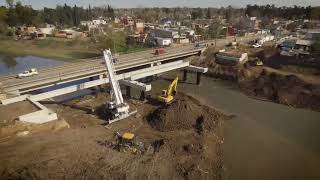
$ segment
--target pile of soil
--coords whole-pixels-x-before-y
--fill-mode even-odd
[[[223,142],[223,123],[227,116],[219,112],[214,109],[204,105],[194,98],[180,92],[175,98],[174,102],[168,106],[164,106],[156,109],[150,113],[147,119],[152,128],[158,130],[163,142],[157,154],[159,158],[154,168],[161,171],[165,171],[167,175],[155,173],[162,179],[221,179],[221,175],[223,166],[223,158],[221,146]],[[147,165],[146,170],[148,170],[149,165]],[[169,158],[171,162],[167,162]]]
[[[151,114],[150,113],[149,122],[152,126],[161,131],[184,130],[194,128],[202,128],[206,130],[211,130],[215,128],[218,121],[225,117],[223,114],[209,107],[203,105],[197,100],[190,96],[182,94],[177,95],[175,101],[171,105],[167,106],[157,109]]]

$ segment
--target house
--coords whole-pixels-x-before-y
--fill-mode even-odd
[[[26,35],[30,35],[32,33],[36,32],[36,27],[32,26],[21,26],[17,27],[17,30],[19,34]]]
[[[84,36],[82,32],[78,32],[73,30],[67,29],[63,30],[60,30],[57,34],[56,32],[55,37],[62,38],[72,39],[77,37],[81,37]]]
[[[42,28],[39,28],[38,31],[39,32],[45,35],[46,36],[52,36],[53,34],[54,29],[55,31],[55,26],[50,24],[47,24],[46,27]]]
[[[93,21],[82,21],[79,23],[83,26],[87,26],[89,31],[93,29],[98,28],[98,25],[94,24]]]
[[[136,22],[135,25],[135,31],[139,33],[144,33],[144,23],[142,22]]]
[[[316,41],[314,40],[320,39],[320,29],[316,29],[312,30],[308,30],[306,33],[305,38],[307,40],[311,40]]]
[[[102,18],[101,16],[99,19],[92,20],[93,24],[98,26],[107,24],[107,21],[103,19]]]
[[[134,26],[134,21],[132,17],[131,16],[127,16],[122,18],[122,22],[124,26]]]
[[[179,38],[179,34],[178,31],[171,30],[167,29],[154,29],[153,34],[154,32],[154,37],[168,38],[175,39]]]
[[[100,18],[90,21],[82,21],[79,23],[83,26],[87,26],[90,32],[91,28],[92,29],[98,28],[99,26],[106,25],[107,23],[106,19],[105,21],[101,16]]]

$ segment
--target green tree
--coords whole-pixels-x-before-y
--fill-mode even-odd
[[[7,17],[8,9],[6,7],[2,6],[0,8],[0,22],[5,22],[8,16]]]
[[[14,0],[6,0],[6,2],[9,8],[13,8],[14,4]]]
[[[108,17],[110,17],[112,19],[116,18],[115,17],[114,11],[112,7],[109,5],[107,7],[107,13]]]
[[[3,34],[7,32],[7,28],[8,28],[6,23],[8,10],[6,7],[2,6],[1,8],[0,6],[0,34]]]
[[[80,15],[78,7],[75,5],[74,4],[73,11],[73,25],[75,26],[79,26],[80,24]]]
[[[207,19],[211,19],[211,15],[212,17],[211,13],[211,9],[209,8],[208,7],[206,15]]]
[[[127,34],[126,33],[122,31],[116,32],[114,32],[110,29],[106,29],[104,35],[93,36],[92,39],[94,42],[94,48],[96,48],[102,50],[107,49],[111,49],[115,54],[115,52],[119,53],[120,52],[124,52],[128,50],[128,47],[126,41]]]

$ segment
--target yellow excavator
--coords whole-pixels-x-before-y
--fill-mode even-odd
[[[167,104],[173,103],[172,102],[174,99],[175,94],[176,96],[177,91],[178,77],[176,77],[168,87],[167,90],[162,90],[162,95],[158,96],[158,100]]]

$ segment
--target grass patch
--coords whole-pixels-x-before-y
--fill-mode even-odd
[[[78,59],[95,57],[100,55],[100,52],[94,49],[89,48],[89,42],[84,40],[80,41],[81,40],[70,40],[64,39],[48,38],[43,40],[20,40],[16,41],[11,39],[1,39],[0,48],[0,53],[5,55],[16,56],[23,56],[30,55],[48,58],[59,60],[68,61],[75,61]]]

